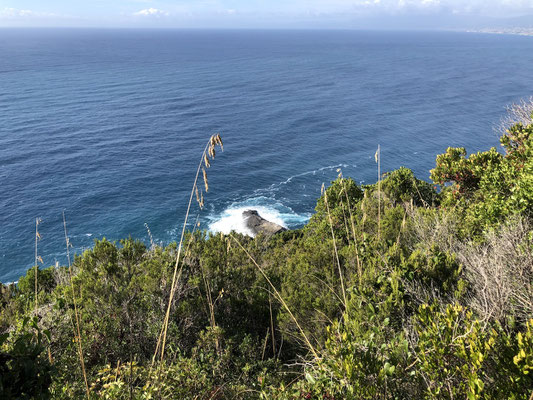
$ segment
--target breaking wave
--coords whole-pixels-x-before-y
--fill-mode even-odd
[[[290,208],[284,205],[280,202],[270,198],[261,196],[233,203],[221,212],[213,214],[208,217],[209,221],[208,226],[210,231],[215,232],[229,233],[233,231],[250,236],[253,236],[250,230],[245,226],[245,222],[242,214],[244,211],[252,209],[257,211],[261,217],[289,229],[299,227],[305,224],[309,219],[312,214],[299,214]]]

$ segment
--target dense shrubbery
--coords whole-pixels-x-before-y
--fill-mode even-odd
[[[149,247],[132,239],[114,243],[102,239],[73,262],[73,289],[66,268],[38,270],[38,308],[34,310],[34,268],[16,286],[2,286],[0,328],[0,392],[2,398],[49,398],[66,399],[87,396],[78,351],[73,293],[76,297],[81,327],[81,344],[91,397],[110,399],[240,398],[287,399],[531,399],[533,384],[533,240],[531,217],[533,197],[533,125],[515,124],[502,139],[505,156],[493,149],[467,157],[465,149],[449,149],[437,158],[437,166],[430,173],[440,192],[404,167],[386,174],[380,185],[357,186],[353,180],[339,176],[318,200],[315,214],[304,228],[268,237],[225,236],[196,232],[186,236],[180,276],[170,310],[166,359],[162,362],[154,358],[169,298],[177,246]]]
[[[442,203],[444,207],[452,207],[464,219],[460,232],[467,236],[480,233],[513,214],[522,213],[527,214],[530,218],[533,208],[533,146],[531,138],[533,134],[533,124],[525,126],[519,123],[510,128],[506,135],[502,136],[501,143],[507,154],[502,155],[493,148],[489,151],[473,154],[466,158],[466,150],[462,148],[448,148],[447,152],[437,157],[436,168],[431,171],[431,179],[441,185],[446,185],[442,193]]]

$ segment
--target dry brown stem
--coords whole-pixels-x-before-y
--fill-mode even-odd
[[[70,283],[72,294],[74,310],[76,326],[76,341],[78,345],[78,352],[82,373],[84,380],[87,398],[89,398],[90,394],[84,361],[83,352],[81,341],[81,336],[80,321],[78,312],[76,296],[74,288],[72,268],[69,249],[71,246],[67,231],[66,219],[64,211],[62,212],[66,246],[66,250],[67,258],[68,262]]]
[[[519,100],[520,102],[512,104],[506,108],[507,112],[507,115],[501,119],[500,123],[496,126],[495,130],[499,136],[505,135],[508,129],[515,124],[520,123],[525,126],[533,123],[533,96],[526,99]]]
[[[513,316],[519,321],[524,322],[533,317],[533,256],[531,239],[528,238],[532,230],[531,222],[524,219],[516,219],[505,226],[500,230],[487,235],[485,243],[477,246],[471,243],[463,243],[457,254],[457,258],[464,266],[467,277],[474,290],[474,294],[470,300],[470,305],[484,321],[495,320],[502,322],[509,316]]]
[[[333,228],[333,224],[330,212],[327,194],[327,192],[324,187],[324,184],[322,184],[322,191],[324,195],[324,199],[326,206],[331,233],[333,242],[334,252],[338,268],[339,275],[343,297],[343,305],[346,310],[347,303],[346,296],[343,277],[343,273],[341,267],[337,249],[336,241],[334,232]]]
[[[216,134],[211,136],[202,153],[197,169],[190,195],[184,222],[178,247],[178,253],[176,259],[171,286],[169,300],[162,328],[161,341],[161,347],[157,346],[154,356],[154,361],[159,350],[160,352],[160,361],[164,361],[164,357],[168,327],[171,309],[177,285],[179,279],[178,274],[181,275],[182,268],[179,268],[182,246],[193,198],[197,190],[197,186],[200,170],[202,170],[206,191],[208,191],[207,175],[202,165],[205,161],[206,154],[208,154],[213,160],[215,156],[215,148],[218,144],[222,149],[222,141],[219,134]],[[201,209],[203,206],[203,195],[202,194],[199,203]]]
[[[38,242],[41,238],[41,236],[38,230],[38,227],[41,222],[41,218],[36,218],[35,233],[35,276],[34,280],[35,302],[35,311],[37,311],[38,303],[38,264],[39,260],[42,264],[43,263],[42,259],[38,254]]]
[[[275,295],[280,302],[287,311],[289,315],[295,323],[306,344],[316,360],[319,358],[318,354],[310,342],[307,336],[301,327],[296,318],[279,292],[276,288],[272,283],[264,271],[246,249],[242,245],[238,239],[232,234],[230,234],[231,237],[237,244],[245,253],[262,275],[265,279],[274,292]]]

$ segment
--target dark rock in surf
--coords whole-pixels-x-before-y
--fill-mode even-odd
[[[251,232],[254,236],[260,233],[267,235],[271,235],[279,233],[288,230],[280,225],[269,221],[261,217],[256,210],[245,210],[242,215],[244,219],[245,225]]]

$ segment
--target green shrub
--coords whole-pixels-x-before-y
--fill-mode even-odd
[[[13,399],[48,399],[50,395],[48,389],[52,381],[53,370],[46,353],[45,338],[49,341],[50,333],[39,328],[37,318],[25,317],[20,327],[16,332],[0,334],[0,398],[8,400]]]

